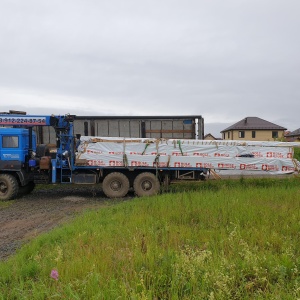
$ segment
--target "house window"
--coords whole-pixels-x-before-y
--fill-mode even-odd
[[[238,133],[239,138],[245,138],[245,131],[239,131],[239,135]]]
[[[228,132],[228,139],[230,139],[230,132]]]
[[[272,131],[272,138],[274,139],[278,138],[278,131]]]
[[[252,131],[252,138],[255,138],[256,136],[256,131]]]

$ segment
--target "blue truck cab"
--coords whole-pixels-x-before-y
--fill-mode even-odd
[[[22,128],[6,128],[2,127],[4,128],[0,128],[0,161],[18,161],[25,164],[27,154],[28,156],[30,143],[29,130]],[[36,144],[35,131],[32,134],[32,151],[36,151]]]

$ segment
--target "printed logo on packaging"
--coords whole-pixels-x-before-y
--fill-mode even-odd
[[[106,166],[105,162],[102,160],[88,160],[88,165],[91,166]]]
[[[179,167],[184,168],[191,167],[193,166],[189,163],[185,162],[174,162],[174,167],[178,167],[181,168]]]
[[[225,169],[236,169],[236,166],[234,164],[228,163],[219,163],[218,166],[218,168]]]
[[[140,161],[132,161],[131,164],[131,166],[134,166],[145,167],[150,165],[146,162]]]
[[[262,170],[265,171],[279,171],[279,167],[276,165],[269,165],[263,164],[262,166]]]
[[[259,168],[254,164],[240,164],[240,170],[256,170]]]
[[[123,162],[122,161],[110,160],[109,162],[109,166],[123,166]]]
[[[282,171],[285,172],[289,171],[290,173],[290,171],[293,172],[295,171],[295,168],[290,166],[282,166]]]

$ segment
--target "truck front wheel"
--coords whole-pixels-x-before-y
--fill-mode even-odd
[[[12,199],[16,197],[18,193],[19,187],[18,183],[15,177],[11,175],[7,174],[0,174],[0,200],[2,200],[3,201]]]
[[[107,197],[112,198],[121,198],[125,196],[128,192],[130,187],[129,179],[123,174],[119,172],[114,172],[109,174],[104,178],[102,187],[104,192]]]
[[[160,183],[156,176],[152,173],[148,172],[143,172],[136,177],[133,184],[135,193],[138,196],[149,196],[156,195],[160,190]]]

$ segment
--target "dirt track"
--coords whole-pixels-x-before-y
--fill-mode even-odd
[[[77,214],[87,209],[95,209],[105,205],[109,199],[105,198],[100,189],[94,189],[90,187],[80,188],[60,187],[53,189],[41,189],[33,191],[31,194],[24,196],[15,200],[6,202],[7,206],[0,202],[0,260],[5,259],[16,251],[22,244],[41,233],[45,232],[66,221],[73,217]]]

